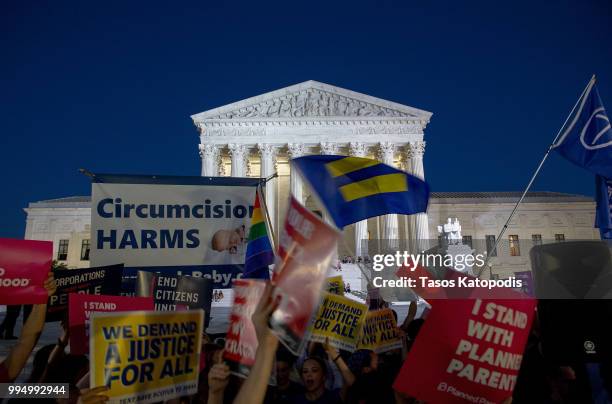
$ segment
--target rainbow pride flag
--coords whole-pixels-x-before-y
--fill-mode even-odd
[[[265,212],[261,207],[260,202],[259,191],[256,191],[253,214],[251,220],[251,225],[248,236],[245,260],[244,278],[250,278],[269,279],[269,273],[268,266],[274,262],[274,253],[270,242],[264,217]]]

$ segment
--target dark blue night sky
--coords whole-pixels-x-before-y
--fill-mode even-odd
[[[307,80],[312,79],[434,112],[426,133],[425,174],[434,191],[521,191],[592,73],[599,75],[598,87],[604,103],[612,113],[612,3],[608,0],[586,1],[473,1],[279,2],[152,2],[45,2],[12,0],[0,4],[0,123],[2,196],[0,203],[0,237],[24,237],[25,215],[21,210],[31,201],[91,193],[88,179],[76,172],[82,166],[92,171],[152,174],[199,175],[198,134],[188,115]],[[594,195],[594,176],[553,154],[533,189]],[[458,156],[456,166],[448,161]]]

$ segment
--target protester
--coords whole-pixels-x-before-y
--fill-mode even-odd
[[[273,299],[274,286],[270,283],[268,283],[252,316],[252,321],[257,335],[258,345],[255,357],[255,363],[248,377],[242,386],[233,404],[262,403],[267,389],[269,377],[271,373],[278,343],[278,338],[271,331],[268,324],[271,315],[278,306],[280,302],[280,295]]]
[[[300,372],[302,381],[304,388],[303,392],[293,397],[293,402],[298,403],[314,403],[318,404],[339,403],[344,402],[347,397],[348,388],[353,385],[355,378],[353,374],[346,364],[339,351],[327,342],[323,346],[326,359],[337,367],[341,377],[340,388],[334,388],[330,389],[326,387],[327,376],[331,371],[324,357],[314,354],[305,359],[301,366]]]
[[[221,355],[211,368],[208,374],[208,395],[207,404],[223,404],[224,400],[224,392],[228,385],[230,378],[230,370],[228,365],[222,362],[222,357]]]
[[[18,377],[26,363],[33,349],[36,344],[45,324],[47,303],[34,305],[30,314],[22,329],[21,333],[16,343],[10,350],[8,355],[0,364],[0,383],[9,383],[13,381]],[[49,273],[47,278],[44,283],[44,288],[47,290],[48,296],[52,296],[56,290],[55,280],[52,273]]]
[[[302,394],[303,390],[303,386],[291,379],[291,375],[292,369],[295,363],[295,358],[287,351],[282,349],[278,351],[276,359],[276,375],[277,383],[276,387],[272,390],[270,399],[266,401],[272,404],[287,404],[292,403],[292,399],[296,396]]]
[[[23,320],[24,325],[32,309],[32,305],[8,305],[6,311],[5,317],[3,321],[0,325],[0,338],[10,340],[18,339],[14,334],[14,329],[22,308],[23,306]]]
[[[392,386],[409,351],[414,348],[421,329],[427,320],[416,318],[417,306],[415,301],[409,305],[407,317],[397,329],[404,346],[380,353],[367,349],[359,349],[354,352],[339,351],[327,341],[323,344],[310,342],[301,357],[297,358],[278,343],[280,339],[269,329],[268,321],[279,303],[274,297],[274,284],[268,283],[260,300],[251,317],[258,341],[254,363],[246,380],[230,373],[230,367],[223,361],[224,334],[206,335],[203,341],[197,395],[166,400],[166,404],[198,403],[217,404],[233,403],[302,404],[358,404],[413,403],[418,401],[394,390]],[[568,403],[609,402],[612,385],[609,364],[605,362],[595,368],[579,363],[562,365],[544,356],[537,320],[534,321],[513,393],[513,403]],[[90,364],[87,356],[66,353],[69,337],[68,323],[64,319],[56,344],[44,346],[37,350],[33,359],[33,367],[27,381],[34,383],[67,383],[70,391],[70,399],[57,399],[56,403],[102,404],[109,400],[107,386],[87,386]],[[28,359],[45,324],[46,303],[34,306],[18,340],[6,359],[0,363],[0,382],[10,383],[18,377]],[[50,297],[55,291],[54,275],[50,274],[44,285]],[[599,377],[598,384],[589,384],[589,377]],[[215,291],[216,298],[222,299],[222,291]],[[386,306],[381,298],[376,306]],[[274,371],[276,384],[270,384]],[[397,313],[392,310],[397,324]]]
[[[109,389],[105,386],[101,386],[89,389],[84,389],[80,391],[80,395],[78,401],[79,404],[101,404],[106,403],[110,398],[104,394]]]
[[[27,381],[29,383],[36,383],[41,381],[44,374],[47,369],[49,358],[52,352],[56,347],[56,345],[50,344],[44,346],[39,349],[34,356],[32,367],[32,371]]]

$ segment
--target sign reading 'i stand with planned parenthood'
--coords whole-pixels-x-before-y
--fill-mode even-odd
[[[137,270],[159,271],[165,274],[203,276],[212,279],[215,288],[231,288],[231,279],[239,277],[243,270],[247,238],[252,212],[255,189],[260,179],[255,178],[139,176],[122,176],[97,174],[92,183],[92,236],[91,261],[94,266],[124,263],[126,276],[135,276]]]

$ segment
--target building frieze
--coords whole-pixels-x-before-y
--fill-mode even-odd
[[[268,137],[280,135],[292,135],[323,133],[340,133],[350,135],[423,135],[423,127],[420,123],[400,124],[379,124],[358,123],[351,121],[339,122],[333,121],[329,122],[318,121],[304,122],[300,125],[296,125],[294,122],[284,126],[284,122],[279,123],[269,123],[264,125],[241,123],[243,124],[214,122],[208,123],[201,123],[197,125],[202,139],[221,137],[225,138],[238,137]]]

